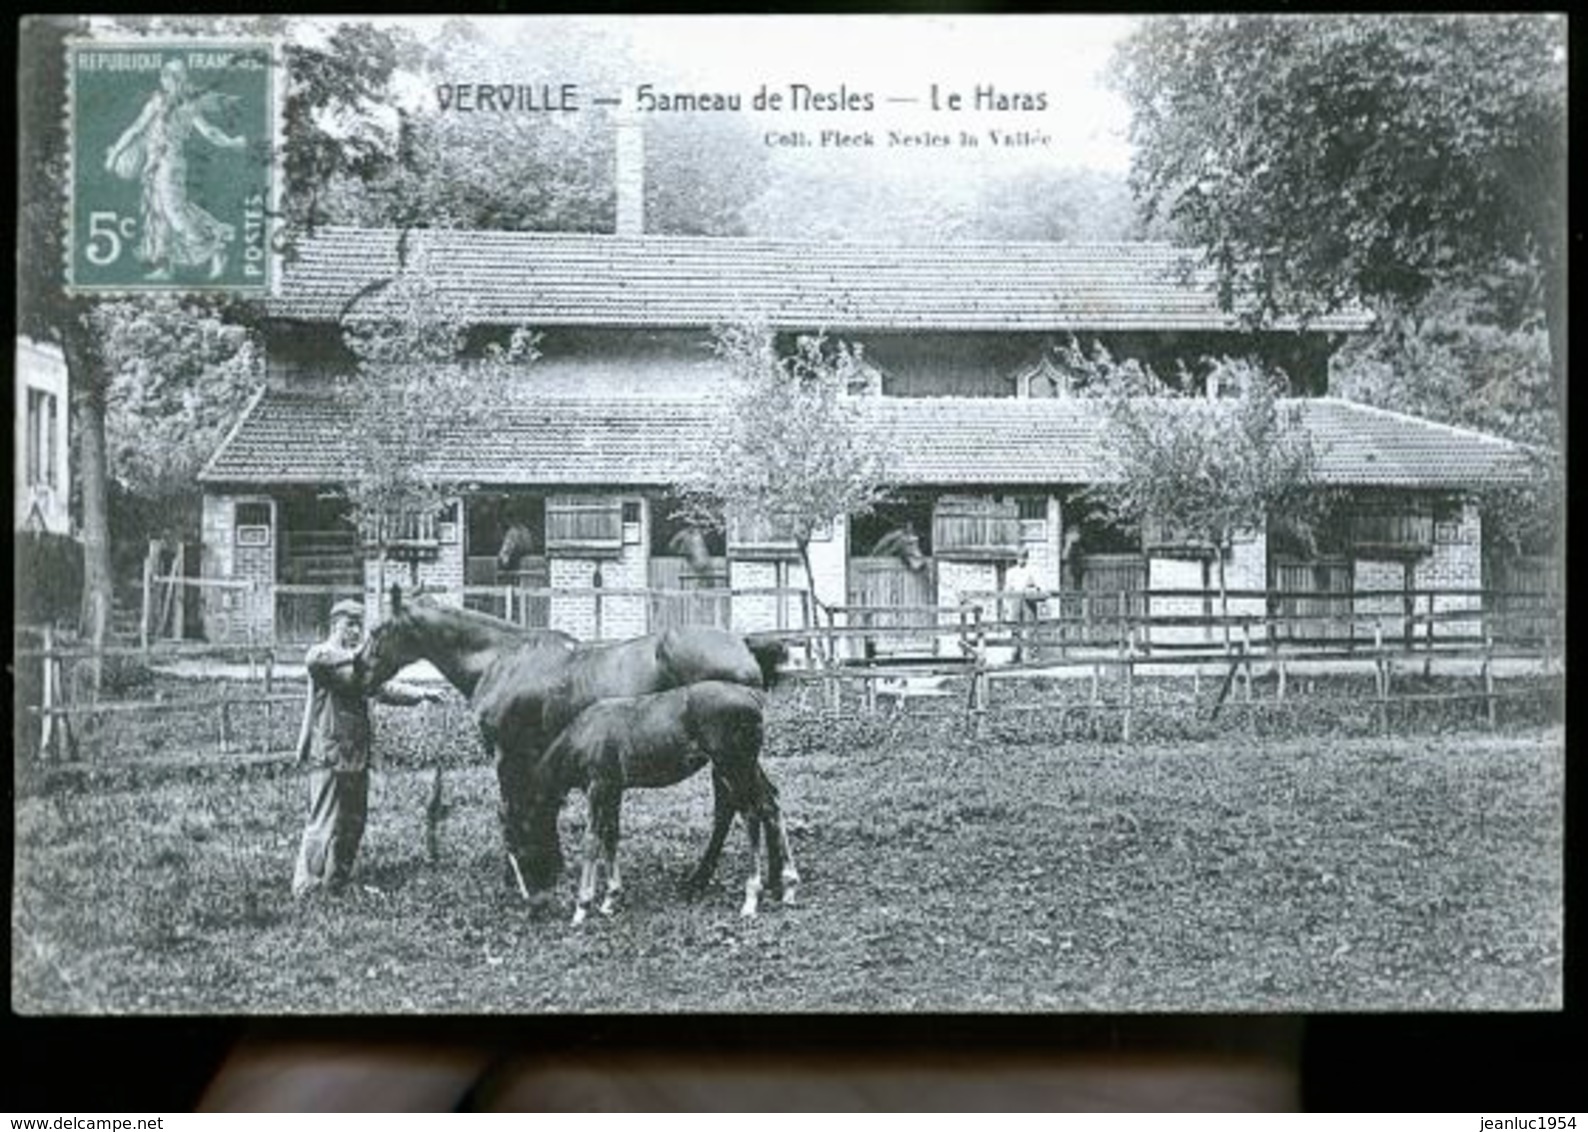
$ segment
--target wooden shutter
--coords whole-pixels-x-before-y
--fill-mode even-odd
[[[547,554],[551,556],[577,556],[616,557],[621,555],[623,544],[623,501],[615,497],[583,496],[553,496],[547,499],[545,510]]]
[[[1435,513],[1430,500],[1405,497],[1397,500],[1369,500],[1358,504],[1359,509],[1351,516],[1352,541],[1358,557],[1384,556],[1389,557],[1421,556],[1431,552],[1434,541]]]
[[[1017,558],[1021,548],[1021,529],[1018,504],[1013,500],[1001,500],[988,496],[944,496],[938,500],[933,512],[933,555],[940,558],[970,560],[998,560]]]
[[[740,560],[790,560],[799,558],[797,543],[793,538],[776,531],[771,523],[761,515],[736,515],[729,518],[727,544],[728,558]]]

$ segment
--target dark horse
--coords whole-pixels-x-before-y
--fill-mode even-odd
[[[506,572],[514,570],[522,558],[539,553],[539,541],[528,525],[521,522],[515,522],[509,526],[498,552],[497,561],[499,571]]]
[[[877,541],[872,550],[873,557],[897,557],[913,572],[919,572],[926,567],[928,560],[923,553],[919,536],[915,530],[912,522],[906,521],[902,527],[896,528],[886,533]]]
[[[717,809],[711,841],[691,880],[702,884],[714,866],[735,811],[744,817],[754,867],[746,883],[742,915],[753,916],[769,877],[781,878],[783,900],[791,902],[797,874],[783,835],[777,798],[758,762],[763,736],[763,693],[740,684],[708,680],[652,694],[600,701],[586,708],[552,743],[531,776],[534,815],[528,869],[533,885],[554,881],[562,866],[557,821],[563,799],[573,788],[585,791],[589,812],[574,924],[583,923],[596,893],[598,875],[604,865],[607,885],[601,913],[611,914],[622,886],[616,855],[622,794],[626,788],[671,786],[711,764]],[[762,827],[767,831],[765,858],[760,851]]]
[[[711,680],[758,690],[769,686],[787,649],[779,642],[748,644],[744,638],[710,628],[682,627],[616,644],[584,645],[556,630],[527,630],[481,613],[436,605],[427,601],[405,602],[399,586],[393,584],[391,615],[370,633],[365,660],[367,688],[377,688],[413,661],[428,660],[469,700],[486,747],[494,758],[500,791],[499,811],[511,869],[524,896],[534,805],[532,775],[551,743],[589,706],[599,700],[642,696]],[[533,855],[535,888],[549,888],[561,870],[560,853]],[[714,869],[722,841],[714,829],[712,842],[685,886],[702,889]],[[718,823],[730,822],[738,806],[729,784],[714,776]],[[768,834],[778,840],[778,859],[789,860],[780,821]],[[786,873],[780,868],[769,878],[768,891],[780,896]],[[757,766],[758,789],[775,799],[776,793]]]

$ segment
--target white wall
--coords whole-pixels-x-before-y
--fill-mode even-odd
[[[58,347],[18,336],[16,343],[15,380],[16,411],[14,429],[14,529],[22,529],[36,507],[46,529],[57,534],[70,533],[69,392],[68,374],[63,355]],[[27,481],[28,389],[37,389],[53,395],[56,399],[54,487],[49,486],[47,475],[40,484],[30,486]]]

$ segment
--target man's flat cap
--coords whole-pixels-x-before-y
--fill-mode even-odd
[[[334,604],[330,612],[331,618],[346,617],[362,621],[364,617],[364,607],[362,602],[355,599],[347,598],[339,601]]]

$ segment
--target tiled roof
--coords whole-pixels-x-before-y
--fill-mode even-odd
[[[957,242],[919,245],[430,229],[407,232],[405,261],[486,322],[538,326],[706,327],[753,320],[779,327],[840,330],[923,329],[958,331],[1200,330],[1239,329],[1237,319],[1219,310],[1209,269],[1189,270],[1186,251],[1157,243]],[[302,240],[284,271],[270,312],[284,318],[335,322],[359,290],[398,272],[399,234],[393,230],[331,227]],[[1321,330],[1362,329],[1369,319],[1358,310],[1319,317],[1310,325]],[[379,311],[382,300],[377,292],[361,299],[358,310]]]
[[[442,446],[431,469],[441,478],[462,483],[534,486],[662,486],[676,481],[710,435],[706,402],[661,398],[542,399],[493,413],[491,423]],[[1095,403],[1084,399],[867,398],[859,401],[866,426],[894,436],[899,457],[892,475],[901,484],[986,485],[1085,483],[1099,477],[1102,423]],[[1531,473],[1519,447],[1503,440],[1337,399],[1298,401],[1316,453],[1318,478],[1331,484],[1447,488],[1525,482]],[[350,429],[344,408],[324,397],[272,392],[258,399],[199,476],[204,483],[301,484],[337,482]]]

